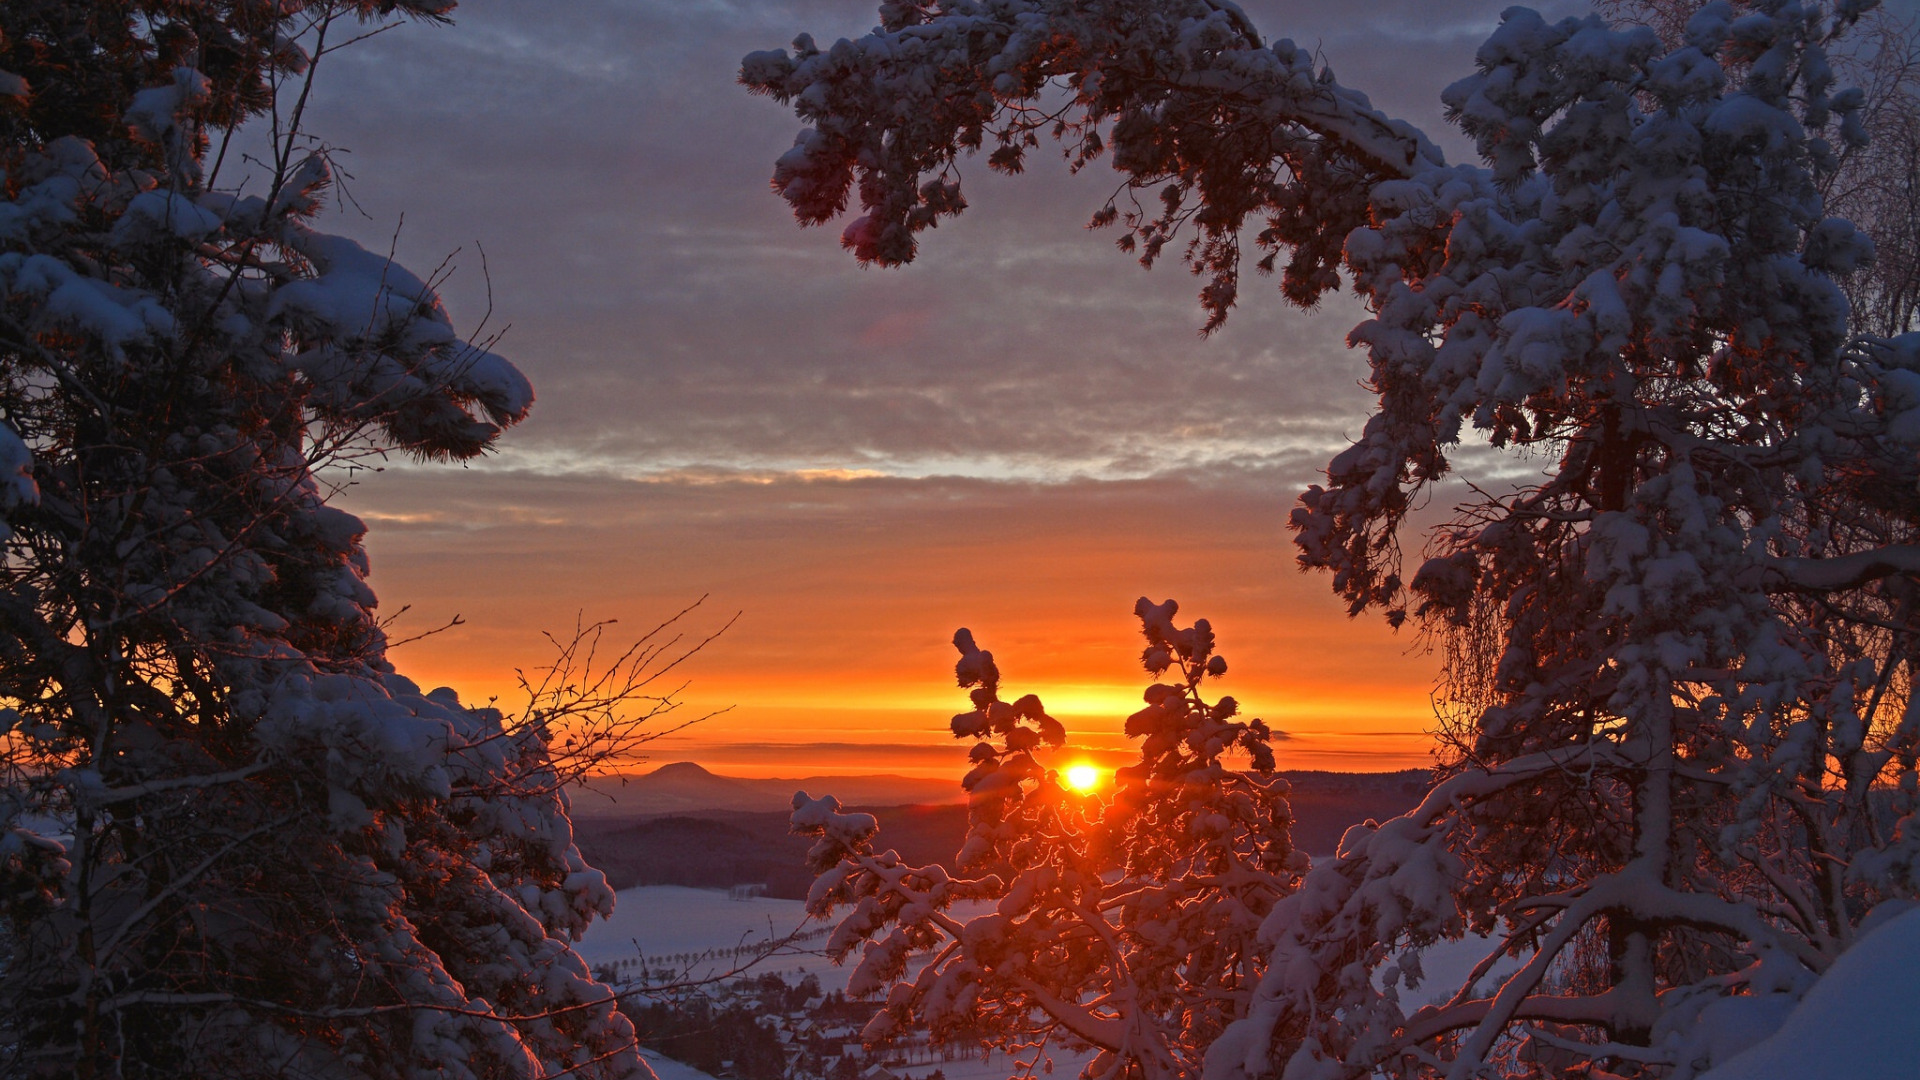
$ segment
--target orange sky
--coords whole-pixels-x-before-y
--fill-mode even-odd
[[[393,630],[398,639],[460,614],[466,625],[395,650],[400,669],[426,685],[453,684],[471,701],[496,693],[510,703],[511,671],[547,657],[538,630],[571,628],[576,618],[618,618],[623,641],[706,593],[686,628],[697,638],[739,612],[738,622],[685,667],[684,716],[731,706],[731,711],[649,746],[651,764],[692,758],[722,773],[767,776],[853,771],[959,775],[962,748],[945,732],[947,718],[967,705],[952,679],[952,630],[967,625],[999,661],[1009,696],[1036,691],[1094,759],[1117,764],[1125,749],[1119,726],[1146,686],[1132,606],[1138,595],[1181,600],[1180,621],[1211,618],[1231,669],[1221,688],[1291,737],[1279,749],[1283,767],[1372,771],[1427,765],[1434,665],[1410,632],[1391,634],[1375,616],[1348,620],[1320,577],[1297,572],[1284,528],[1285,493],[1164,480],[1029,484],[942,479],[775,477],[632,480],[540,477],[473,469],[454,478],[394,470],[357,486],[341,503],[368,519],[375,585],[388,610],[414,605]]]

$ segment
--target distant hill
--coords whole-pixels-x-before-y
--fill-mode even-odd
[[[788,834],[786,802],[777,811],[726,809],[664,814],[636,812],[622,799],[622,814],[575,814],[575,837],[589,863],[604,872],[616,889],[645,885],[724,887],[740,884],[765,884],[773,897],[803,898],[811,882],[803,863],[809,840]],[[1284,772],[1291,784],[1295,845],[1318,857],[1331,854],[1346,829],[1369,819],[1384,820],[1414,808],[1429,783],[1428,774],[1421,770],[1376,774]],[[966,810],[961,804],[858,807],[880,819],[879,847],[895,849],[909,864],[949,863],[965,836]],[[777,783],[807,787],[809,781],[747,781],[715,775],[692,765],[675,765],[648,775],[673,770],[661,784],[685,782],[692,792],[724,792],[726,783]],[[827,778],[811,791],[840,794],[858,783],[906,780],[898,777]]]
[[[1282,771],[1291,784],[1289,799],[1294,814],[1293,837],[1295,847],[1315,855],[1332,855],[1346,829],[1369,820],[1385,820],[1414,809],[1431,784],[1431,776],[1426,770],[1409,770],[1387,773],[1346,773],[1319,771]]]
[[[626,821],[604,818],[576,819],[574,836],[589,864],[605,873],[615,890],[652,884],[720,888],[743,884],[765,885],[770,896],[802,900],[813,881],[804,864],[810,840],[789,833],[787,812],[714,811],[698,815],[669,815]],[[963,840],[966,828],[965,807],[957,805],[861,808],[882,820],[881,844],[917,865],[951,861]]]
[[[571,795],[574,817],[628,817],[713,810],[744,811],[788,811],[795,791],[804,790],[815,795],[832,794],[844,804],[883,805],[958,803],[964,797],[956,779],[929,780],[888,774],[764,779],[722,776],[691,762],[678,762],[644,773],[596,778]]]

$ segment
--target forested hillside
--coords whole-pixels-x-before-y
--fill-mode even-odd
[[[709,810],[696,813],[618,817],[604,813],[576,820],[575,837],[589,863],[604,872],[616,890],[649,884],[720,888],[744,884],[766,884],[769,895],[802,900],[813,880],[803,862],[811,840],[789,833],[789,813]],[[1291,783],[1295,843],[1312,854],[1331,855],[1345,829],[1355,824],[1394,817],[1415,806],[1429,779],[1421,770],[1392,773],[1352,774],[1314,771],[1282,773]],[[888,845],[913,865],[950,864],[968,830],[965,805],[860,808],[881,820]]]

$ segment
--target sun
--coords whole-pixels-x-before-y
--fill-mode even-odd
[[[1091,792],[1102,783],[1102,772],[1092,764],[1080,763],[1068,767],[1064,773],[1065,785],[1071,790],[1081,793]]]

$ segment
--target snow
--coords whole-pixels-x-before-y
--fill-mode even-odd
[[[801,973],[817,975],[823,991],[844,990],[859,953],[844,966],[835,965],[821,950],[839,915],[817,920],[808,916],[802,901],[756,897],[732,900],[726,891],[672,886],[642,886],[618,892],[612,917],[592,923],[574,949],[593,967],[645,956],[649,965],[683,968],[693,978],[724,975],[752,958],[716,955],[687,964],[662,965],[662,958],[688,953],[717,953],[743,946],[763,945],[795,931],[822,933],[796,942],[751,968],[749,976],[770,972],[791,976]],[[986,910],[986,905],[962,901],[952,907],[959,918],[968,919]]]
[[[1025,1074],[1024,1063],[1032,1061],[1031,1051],[1018,1058],[995,1050],[977,1058],[962,1058],[954,1060],[936,1060],[905,1065],[888,1065],[887,1069],[902,1080],[924,1080],[935,1071],[941,1072],[946,1080],[1005,1080]],[[1087,1051],[1056,1051],[1044,1053],[1039,1066],[1032,1071],[1036,1080],[1050,1075],[1064,1080],[1077,1076],[1093,1055]]]
[[[177,129],[181,113],[188,105],[202,103],[208,96],[210,81],[198,71],[187,67],[174,68],[172,83],[139,91],[132,96],[132,104],[125,115],[126,123],[144,137],[155,142],[162,142],[167,134]]]
[[[32,475],[32,456],[25,444],[11,428],[4,423],[0,423],[0,539],[6,538],[11,534],[6,524],[5,513],[14,508],[37,503],[39,492]]]
[[[116,357],[121,357],[125,346],[171,334],[176,323],[171,313],[153,297],[78,273],[62,262],[47,255],[10,252],[0,255],[0,288],[17,297],[40,300],[36,322],[43,327],[69,329],[96,338]]]
[[[645,886],[618,891],[612,917],[592,924],[575,948],[592,965],[632,958],[639,954],[651,959],[687,952],[703,952],[765,942],[808,924],[811,929],[825,924],[808,918],[801,901],[756,897],[740,900],[731,899],[725,891],[672,886]],[[776,967],[789,970],[794,965],[783,957]]]
[[[1443,1004],[1459,992],[1474,969],[1498,943],[1493,937],[1469,934],[1459,939],[1442,939],[1420,949],[1418,960],[1421,976],[1418,987],[1398,990],[1401,1001],[1409,1014],[1423,1006]],[[1524,964],[1530,953],[1523,953],[1521,957],[1502,957],[1473,985],[1477,994],[1489,994]],[[1376,986],[1384,988],[1384,977],[1382,971],[1375,971]]]
[[[294,5],[269,5],[243,19],[213,12],[200,26],[232,54],[211,76],[188,67],[88,84],[62,114],[12,132],[0,196],[0,287],[10,318],[0,397],[0,525],[11,579],[64,582],[7,612],[9,686],[131,681],[160,706],[151,717],[95,716],[56,696],[15,694],[1,713],[0,862],[9,881],[7,935],[34,942],[36,964],[10,967],[0,987],[9,1044],[30,1048],[46,1074],[79,1074],[101,1059],[270,1057],[292,1073],[473,1076],[468,1065],[532,1076],[591,1062],[595,1076],[642,1078],[631,1025],[567,945],[615,896],[574,847],[559,770],[570,760],[543,729],[411,684],[387,664],[360,520],[330,506],[314,474],[369,453],[469,460],[529,409],[533,388],[507,360],[462,341],[428,279],[304,223],[331,178],[322,154],[288,165],[314,139],[284,112],[254,164],[273,200],[210,187],[204,133],[261,116],[320,29]],[[57,1004],[79,965],[127,972],[138,985],[175,986],[183,963],[217,987],[290,963],[310,978],[283,981],[288,1007],[329,1000],[339,956],[378,964],[383,992],[410,1008],[373,1017],[325,1047],[216,993],[195,1004],[199,1022],[180,1028],[177,1000],[115,999],[123,1043],[75,1042]],[[207,860],[169,874],[164,895],[205,916],[199,929],[225,959],[215,966],[152,945],[167,924],[146,865],[105,856],[81,826],[92,805],[112,806],[118,826]],[[71,639],[71,582],[113,581],[115,619],[88,623],[109,659],[82,674],[47,645]],[[106,63],[180,52],[154,42],[166,27],[130,16],[98,43]],[[142,735],[169,709],[196,709],[205,729],[170,742]],[[130,140],[63,128],[68,116],[124,117]],[[76,887],[100,900],[77,915],[53,902],[21,908],[19,896],[66,896]],[[272,942],[319,934],[308,963],[276,954]],[[147,619],[169,627],[165,657],[140,652]],[[0,77],[0,95],[44,82],[50,67]],[[447,0],[395,0],[382,10],[417,15],[445,10]],[[84,464],[132,445],[141,451],[125,470]],[[267,912],[274,933],[244,932],[239,911]],[[222,692],[193,706],[182,687],[201,677]],[[282,903],[295,876],[312,903]],[[218,710],[219,746],[206,742],[208,709]],[[268,842],[281,871],[255,873]]]
[[[661,1054],[654,1050],[642,1046],[639,1052],[658,1080],[715,1080],[709,1074]]]
[[[154,190],[141,193],[132,199],[123,215],[115,224],[112,235],[116,244],[126,245],[162,234],[176,236],[182,239],[196,241],[218,231],[223,225],[221,217],[178,192]]]
[[[1917,906],[1886,922],[1839,957],[1772,1036],[1703,1075],[1700,1080],[1801,1080],[1812,1077],[1844,1077],[1848,1080],[1912,1080],[1920,1065],[1920,911]]]

